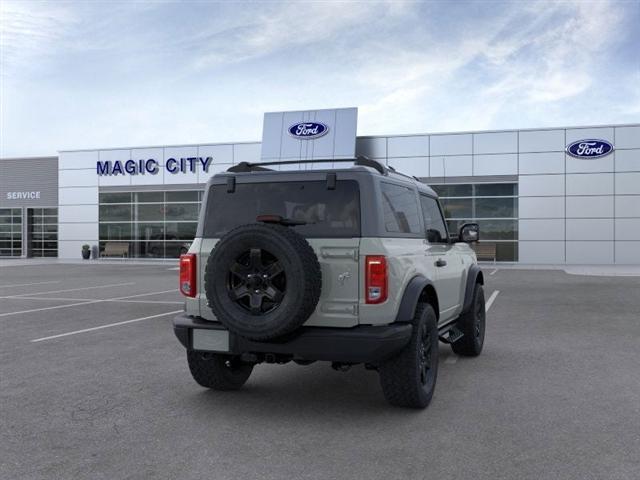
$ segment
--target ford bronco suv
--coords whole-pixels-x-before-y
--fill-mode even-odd
[[[478,224],[464,224],[456,234],[449,234],[436,194],[424,183],[361,156],[345,167],[314,170],[286,170],[293,163],[306,167],[318,161],[241,163],[211,178],[207,184],[195,240],[180,261],[180,292],[186,297],[184,314],[174,319],[174,333],[185,348],[191,374],[199,385],[217,390],[239,389],[247,380],[256,364],[271,363],[330,361],[338,371],[359,363],[378,371],[385,399],[394,405],[424,409],[432,398],[437,377],[439,340],[449,344],[458,355],[477,356],[482,351],[485,329],[484,280],[473,251],[467,243],[479,240]],[[333,166],[341,161],[327,160],[321,166]]]

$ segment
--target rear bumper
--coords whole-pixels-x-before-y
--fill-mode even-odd
[[[280,355],[303,360],[319,360],[352,363],[367,363],[376,364],[396,354],[409,342],[413,327],[405,322],[381,326],[359,326],[346,328],[302,327],[291,337],[283,340],[262,342],[250,340],[229,332],[229,353],[236,355],[247,353]],[[222,324],[183,314],[174,318],[174,331],[178,339],[186,349],[193,349],[193,329],[220,330],[227,330]]]

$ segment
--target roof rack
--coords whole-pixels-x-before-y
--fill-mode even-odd
[[[246,162],[242,162],[227,169],[227,172],[240,173],[245,173],[257,171],[272,171],[272,169],[265,167],[276,165],[299,164],[307,164],[333,162],[352,162],[357,166],[366,166],[374,169],[383,175],[387,175],[389,170],[382,164],[365,156],[359,156],[355,159],[329,159],[307,160],[278,161],[254,163]]]
[[[395,168],[391,166],[387,166],[388,170],[397,175],[401,176],[414,180],[420,181],[420,179],[418,177],[410,175],[405,174],[401,172],[398,172]]]

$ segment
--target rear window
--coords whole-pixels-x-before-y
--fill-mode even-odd
[[[351,180],[338,180],[334,190],[329,190],[325,181],[236,184],[235,192],[228,194],[226,185],[213,185],[209,191],[204,229],[204,236],[210,238],[219,238],[235,227],[256,222],[256,217],[263,215],[277,215],[291,220],[308,222],[303,225],[289,226],[307,238],[347,238],[360,236],[360,206],[358,182]]]

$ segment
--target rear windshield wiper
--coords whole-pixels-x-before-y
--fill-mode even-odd
[[[308,222],[301,220],[295,220],[283,217],[279,215],[260,215],[256,217],[256,222],[279,224],[285,226],[291,226],[306,225]]]

